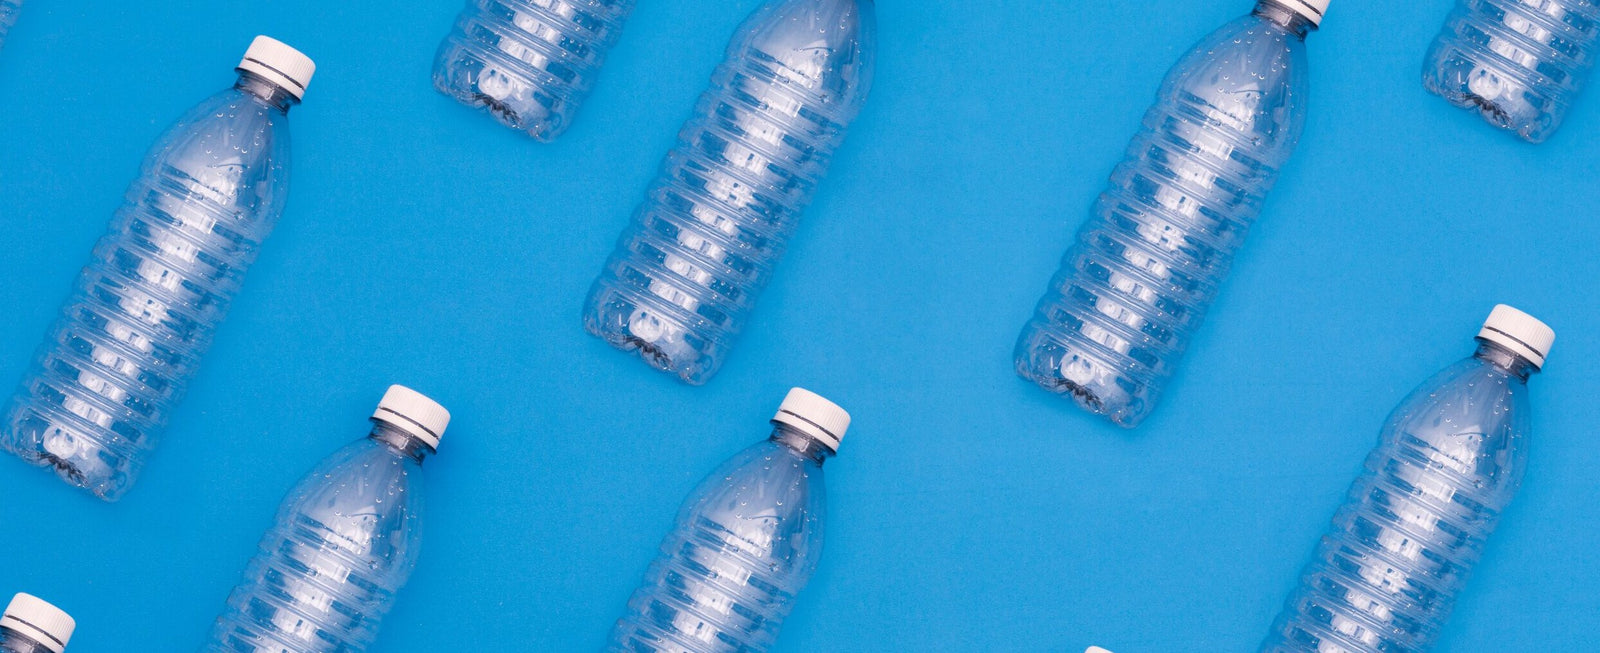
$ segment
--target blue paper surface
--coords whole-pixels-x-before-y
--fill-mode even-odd
[[[880,2],[877,85],[735,353],[710,385],[691,389],[584,334],[578,316],[586,291],[753,0],[643,0],[575,125],[556,145],[540,145],[432,91],[429,65],[461,2],[29,0],[0,58],[0,385],[19,378],[152,141],[187,108],[233,81],[232,67],[253,35],[267,33],[306,51],[321,65],[303,106],[294,109],[294,177],[289,206],[140,484],[119,504],[102,503],[8,457],[0,458],[0,594],[30,591],[69,610],[80,623],[71,652],[191,650],[200,645],[287,489],[321,458],[366,433],[366,417],[388,383],[404,383],[436,397],[456,414],[438,456],[427,464],[430,510],[422,560],[384,628],[377,651],[583,651],[599,649],[690,488],[721,461],[767,434],[766,420],[792,384],[834,398],[856,417],[839,457],[829,464],[829,539],[821,568],[785,626],[780,651],[1079,651],[1093,642],[1123,653],[1254,650],[1395,404],[1426,376],[1471,352],[1478,323],[1500,301],[1547,320],[1559,333],[1546,373],[1534,378],[1535,442],[1528,479],[1447,628],[1440,652],[1591,650],[1600,615],[1599,447],[1592,441],[1600,370],[1600,306],[1585,288],[1600,272],[1594,199],[1600,191],[1600,99],[1584,96],[1549,143],[1530,147],[1423,92],[1420,62],[1451,1],[1336,0],[1309,46],[1313,97],[1306,133],[1162,406],[1138,431],[1123,431],[1015,378],[1012,343],[1172,63],[1200,37],[1251,8],[1248,0]]]

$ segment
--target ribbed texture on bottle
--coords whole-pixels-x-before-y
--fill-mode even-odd
[[[739,537],[712,521],[701,519],[686,532],[677,533],[662,544],[662,556],[652,564],[644,585],[631,597],[628,614],[617,623],[607,650],[616,653],[756,653],[774,646],[782,621],[791,609],[795,591],[786,588],[774,562],[740,544]]]
[[[0,444],[31,463],[53,466],[62,478],[111,501],[121,496],[132,483],[213,336],[260,245],[271,222],[256,220],[194,189],[181,172],[170,168],[134,184],[108,235],[102,238],[16,397],[11,402]]]
[[[1485,120],[1533,142],[1543,141],[1559,126],[1572,101],[1582,87],[1596,56],[1596,42],[1600,35],[1600,6],[1591,0],[1460,0],[1431,48],[1424,67],[1424,83],[1428,90],[1463,108],[1477,110]]]
[[[433,77],[437,90],[467,105],[484,108],[500,122],[540,140],[553,141],[569,126],[633,9],[636,0],[471,0],[438,50]]]
[[[1276,176],[1275,164],[1260,159],[1254,139],[1199,97],[1176,97],[1150,110],[1127,158],[1113,174],[1111,186],[1101,197],[1016,345],[1017,372],[1050,391],[1070,396],[1084,408],[1128,427],[1139,423],[1153,405],[1201,321]]]
[[[278,526],[262,540],[259,551],[246,570],[247,581],[231,592],[226,612],[217,620],[207,652],[313,653],[356,653],[366,650],[376,639],[380,625],[399,588],[386,586],[379,569],[383,562],[342,544],[342,539],[334,530],[311,517],[299,513],[291,524]]]
[[[1288,605],[1260,650],[1267,652],[1421,653],[1430,650],[1498,518],[1494,496],[1480,491],[1478,482],[1437,463],[1445,454],[1431,449],[1422,439],[1404,435],[1398,445],[1378,449],[1369,457],[1363,477],[1356,482]]]
[[[705,383],[716,372],[771,275],[843,136],[855,108],[834,104],[790,79],[806,76],[756,52],[750,57],[725,62],[714,75],[712,88],[700,100],[695,116],[682,130],[679,141],[591,292],[585,312],[585,328],[622,350],[636,351],[647,363],[693,384]]]
[[[0,47],[3,47],[6,36],[10,28],[14,25],[21,6],[21,0],[0,0]]]
[[[0,627],[0,653],[55,653],[52,649],[37,641],[8,628]]]

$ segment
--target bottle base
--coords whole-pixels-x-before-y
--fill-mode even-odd
[[[657,310],[614,290],[598,288],[592,294],[585,309],[583,321],[586,330],[619,350],[635,354],[648,365],[662,372],[673,375],[686,384],[697,386],[704,385],[720,368],[719,352],[721,348],[704,338],[697,336],[689,327],[665,312]]]
[[[1497,128],[1512,132],[1525,141],[1536,144],[1544,142],[1558,128],[1560,107],[1556,101],[1537,92],[1517,75],[1493,66],[1474,61],[1458,51],[1431,54],[1423,75],[1423,88],[1459,108],[1475,112],[1487,123]]]
[[[531,79],[510,62],[497,62],[465,45],[446,40],[439,50],[435,64],[433,82],[436,90],[466,106],[484,111],[502,125],[525,134],[541,142],[553,142],[565,131],[567,122],[559,107],[563,102],[543,91],[547,85],[559,82],[553,78],[542,80]]]
[[[1092,355],[1063,344],[1030,329],[1018,344],[1014,361],[1017,375],[1049,392],[1070,399],[1084,411],[1100,416],[1121,427],[1131,429],[1142,423],[1152,402],[1144,396],[1149,393],[1126,378],[1112,366]]]
[[[18,407],[10,411],[4,424],[5,432],[0,434],[0,447],[29,464],[50,469],[65,483],[84,490],[107,502],[115,502],[123,496],[132,483],[132,473],[121,469],[128,464],[127,459],[113,454],[96,443],[95,439],[61,420],[52,420],[30,409]]]

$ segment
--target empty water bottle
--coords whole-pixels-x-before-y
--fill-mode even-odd
[[[1593,0],[1459,0],[1427,55],[1423,72],[1424,87],[1459,107],[1478,111],[1489,124],[1512,131],[1529,142],[1543,142],[1559,127],[1565,113],[1582,87],[1595,60],[1600,33],[1600,6]]]
[[[299,101],[315,69],[310,59],[278,41],[258,36],[239,65],[237,84],[196,106],[158,141],[85,270],[0,425],[0,446],[34,464],[53,467],[61,478],[110,501],[127,492],[176,406],[263,241],[282,212],[288,189],[290,144],[287,111]]]
[[[274,527],[263,538],[241,584],[233,590],[204,650],[215,653],[359,653],[375,642],[381,622],[418,560],[424,503],[421,463],[435,451],[450,420],[449,412],[433,400],[402,386],[391,386],[372,417],[371,434],[335,453],[297,484],[280,507]]]
[[[1249,16],[1236,20],[1202,40],[1169,73],[1123,163],[1112,174],[1110,187],[1102,194],[1014,348],[1016,371],[1023,377],[1125,427],[1134,427],[1151,412],[1225,277],[1236,252],[1299,137],[1306,109],[1308,83],[1304,38],[1317,27],[1328,0],[1261,0]]]
[[[634,7],[636,0],[469,0],[450,33],[441,44],[434,63],[433,79],[436,89],[466,105],[483,108],[503,124],[545,142],[553,141],[569,126]]]
[[[705,479],[682,506],[675,531],[661,543],[659,558],[651,565],[643,585],[631,596],[626,616],[617,622],[607,650],[618,653],[760,653],[774,645],[782,622],[815,569],[822,551],[825,511],[824,461],[834,456],[851,419],[838,405],[799,387],[789,392],[772,422],[774,428],[769,439],[738,454]]]
[[[1530,431],[1527,379],[1541,368],[1555,335],[1545,324],[1513,308],[1498,305],[1480,331],[1476,354],[1436,374],[1407,397],[1389,416],[1376,447],[1367,458],[1363,475],[1355,482],[1290,600],[1260,650],[1269,653],[1421,653],[1431,648],[1488,537],[1521,481],[1526,466]]]
[[[683,128],[647,198],[591,290],[583,317],[587,331],[626,351],[636,351],[646,362],[691,384],[702,384],[717,372],[785,248],[803,211],[870,89],[875,38],[873,0],[769,0],[742,25],[691,120]]]
[[[75,629],[75,621],[70,615],[51,604],[29,594],[19,593],[11,601],[0,618],[0,653],[63,653]]]
[[[21,0],[0,0],[0,46],[3,46],[7,34],[10,28],[14,25],[16,18],[21,6]]]

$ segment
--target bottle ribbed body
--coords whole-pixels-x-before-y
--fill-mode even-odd
[[[169,132],[127,194],[106,235],[101,238],[7,412],[0,436],[0,445],[31,463],[53,467],[63,479],[112,501],[127,491],[168,420],[281,208],[287,185],[288,133],[284,110],[237,88],[205,102]]]
[[[1421,653],[1431,649],[1499,517],[1520,482],[1525,457],[1526,413],[1523,382],[1472,359],[1445,372],[1444,384],[1427,384],[1397,411],[1337,515],[1260,651],[1271,653]]]
[[[1423,68],[1424,87],[1457,106],[1477,111],[1490,124],[1512,131],[1530,142],[1542,142],[1559,127],[1565,113],[1582,87],[1594,63],[1600,34],[1600,6],[1592,0],[1459,0],[1430,49]]]
[[[1258,15],[1239,20],[1209,37],[1170,73],[1156,105],[1149,110],[1124,162],[1119,165],[1018,340],[1014,360],[1019,375],[1121,425],[1134,427],[1150,412],[1200,324],[1277,175],[1297,140],[1304,112],[1303,34]]]
[[[627,613],[616,625],[607,650],[616,653],[756,653],[774,646],[782,623],[814,569],[821,550],[825,500],[821,464],[773,440],[747,450],[711,475],[685,506],[674,532],[662,542],[659,558],[651,565],[644,583],[630,599]]]
[[[21,0],[0,0],[0,46],[3,46],[7,34],[10,28],[14,25],[21,6]]]
[[[852,0],[779,0],[760,9],[746,24],[717,71],[648,194],[590,292],[583,319],[589,332],[692,384],[704,383],[718,370],[790,240],[800,218],[865,97],[870,80],[873,31],[872,2]]]
[[[482,108],[505,125],[543,141],[554,141],[568,126],[591,89],[607,54],[620,36],[625,21],[632,11],[636,0],[470,0],[437,52],[433,73],[434,87],[464,104]]]
[[[209,653],[359,653],[376,641],[381,623],[414,566],[419,544],[422,492],[418,462],[380,442],[368,440],[346,447],[305,478],[286,500],[272,529],[264,536],[242,582],[230,594],[225,612],[217,620],[205,650]]]

